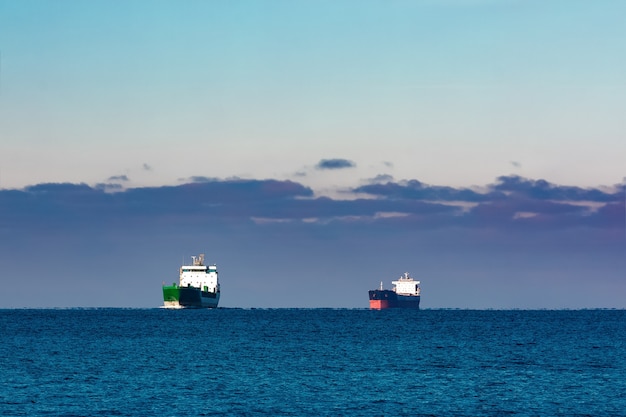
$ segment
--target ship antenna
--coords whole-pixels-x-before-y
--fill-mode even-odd
[[[381,280],[380,285],[380,289],[382,292],[383,288],[383,283]]]

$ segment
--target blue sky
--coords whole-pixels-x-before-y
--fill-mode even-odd
[[[409,271],[423,280],[425,307],[536,308],[625,307],[626,234],[624,228],[626,68],[626,3],[614,1],[433,0],[397,1],[128,1],[0,1],[0,284],[14,288],[16,296],[0,302],[0,307],[41,306],[158,306],[161,281],[172,281],[182,258],[204,251],[221,269],[226,307],[365,307],[366,290]],[[34,261],[39,273],[27,266]]]

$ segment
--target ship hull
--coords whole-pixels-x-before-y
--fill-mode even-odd
[[[396,308],[419,309],[420,299],[419,295],[415,296],[403,295],[397,295]]]
[[[369,290],[369,303],[370,309],[378,309],[376,310],[391,308],[419,309],[420,296],[399,295],[390,290]]]
[[[219,302],[220,294],[219,292],[215,293],[200,290],[200,288],[192,287],[182,287],[175,285],[170,286],[163,286],[163,290],[164,308],[217,308]]]

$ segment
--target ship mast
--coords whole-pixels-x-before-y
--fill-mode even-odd
[[[204,254],[201,254],[197,256],[192,256],[193,265],[196,266],[203,266],[204,256]]]

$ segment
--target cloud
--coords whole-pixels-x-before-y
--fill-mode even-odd
[[[108,181],[127,182],[129,181],[129,179],[127,175],[119,175],[115,176],[112,176],[108,178]]]
[[[219,179],[204,177],[192,177],[184,184],[173,186],[131,188],[110,193],[111,188],[81,184],[39,184],[19,190],[0,190],[0,228],[17,231],[22,227],[46,225],[52,227],[67,224],[97,224],[159,221],[161,225],[184,223],[222,224],[226,222],[248,222],[270,224],[278,222],[305,223],[309,225],[348,224],[379,224],[391,227],[429,229],[446,227],[489,228],[495,229],[596,227],[619,230],[624,228],[624,195],[616,189],[614,193],[601,190],[551,184],[545,181],[512,176],[498,178],[496,182],[485,187],[486,191],[480,193],[471,189],[429,185],[416,180],[367,184],[353,188],[354,199],[338,200],[327,197],[315,197],[313,190],[297,182],[274,180]],[[364,193],[375,198],[357,198]],[[391,180],[385,176],[378,180]]]
[[[179,181],[184,183],[188,182],[197,183],[202,183],[219,181],[219,178],[214,177],[198,176],[192,176],[188,178],[180,178]]]
[[[442,186],[433,186],[425,184],[417,180],[409,180],[409,181],[378,183],[366,185],[354,188],[352,192],[359,193],[363,193],[394,200],[403,200],[407,199],[412,200],[449,201],[463,201],[472,202],[485,201],[505,197],[502,193],[483,194],[467,189],[457,189],[452,187]]]
[[[384,183],[393,181],[393,176],[388,174],[380,174],[375,177],[367,180],[368,183],[374,183],[372,184],[380,183]]]
[[[517,176],[500,176],[495,184],[490,187],[495,191],[510,193],[517,196],[522,196],[534,199],[549,200],[588,201],[603,202],[618,201],[624,198],[617,191],[614,193],[609,193],[596,189],[586,189],[573,186],[555,185],[541,179],[537,180],[528,179]]]
[[[318,164],[314,167],[319,170],[328,170],[341,169],[357,167],[355,163],[349,160],[345,159],[323,159],[318,162]]]
[[[122,184],[116,183],[97,183],[94,188],[98,190],[102,190],[108,192],[118,192],[123,190],[124,188]]]
[[[448,226],[508,230],[527,228],[538,230],[543,229],[562,229],[578,227],[595,227],[611,229],[617,232],[624,229],[624,192],[615,187],[614,193],[595,188],[585,188],[552,184],[544,180],[533,180],[515,176],[500,176],[494,184],[487,185],[484,192],[477,192],[469,189],[428,185],[416,180],[368,184],[352,189],[354,193],[371,195],[384,202],[393,201],[396,207],[406,207],[407,201],[448,204],[458,210],[450,210],[445,217],[440,214],[425,217],[409,211],[410,215],[400,221],[422,227],[444,227]]]

